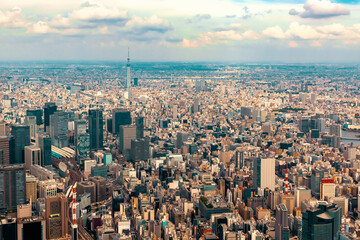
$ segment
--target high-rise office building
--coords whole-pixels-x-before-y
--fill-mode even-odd
[[[332,197],[330,200],[331,202],[340,208],[341,208],[341,212],[342,216],[348,216],[349,205],[349,201],[348,197],[344,196],[338,196],[336,197]]]
[[[41,150],[38,146],[32,145],[30,146],[26,146],[25,149],[25,168],[26,170],[30,170],[31,166],[32,165],[36,164],[40,165],[42,161],[41,160]]]
[[[130,125],[132,121],[130,111],[129,111],[125,109],[115,109],[113,110],[112,119],[112,133],[114,134],[118,134],[120,130],[120,126],[126,125]]]
[[[86,133],[85,134],[81,134],[77,136],[76,155],[76,161],[80,164],[80,168],[83,169],[84,165],[84,161],[89,158],[90,152],[90,135]]]
[[[74,136],[75,154],[75,158],[78,164],[82,167],[83,167],[83,161],[87,159],[89,155],[90,151],[90,136],[87,132],[87,128],[86,121],[84,120],[76,120],[75,123]]]
[[[37,199],[37,181],[38,181],[36,177],[29,174],[26,174],[26,201],[30,201],[30,198],[33,206],[34,207],[35,207]]]
[[[334,124],[330,125],[330,135],[334,135],[340,137],[341,137],[341,126],[338,124]]]
[[[10,164],[21,164],[25,162],[24,154],[25,146],[29,146],[30,144],[30,127],[26,125],[15,125],[13,126],[12,127],[12,131],[11,131],[15,141],[15,152],[14,163],[10,162]]]
[[[18,165],[0,165],[0,208],[10,210],[15,210],[17,207],[17,205],[24,204],[26,200],[26,190],[25,171],[23,163]]]
[[[256,158],[255,157],[254,162],[253,184],[254,187],[263,189],[267,187],[268,188],[273,191],[274,191],[275,187],[275,159],[273,158]]]
[[[29,216],[22,218],[18,218],[17,227],[17,232],[18,234],[17,239],[20,240],[25,240],[42,239],[46,239],[46,223],[45,219],[41,216]]]
[[[0,165],[6,165],[12,163],[14,163],[15,153],[15,139],[11,136],[0,136],[0,148],[2,151],[2,157],[0,163]]]
[[[254,110],[250,107],[241,107],[241,117],[244,118],[247,116],[249,119],[252,115],[252,110]]]
[[[287,210],[289,211],[287,212],[292,214],[295,206],[295,196],[290,194],[282,194],[280,198],[281,198],[281,203],[285,205]]]
[[[193,111],[195,113],[199,112],[200,110],[199,98],[195,97],[197,98],[194,98]]]
[[[93,150],[99,149],[103,149],[103,138],[104,140],[103,131],[104,122],[103,118],[103,114],[102,110],[98,109],[90,109],[88,114],[89,116],[89,124],[90,144],[90,148]]]
[[[181,148],[185,141],[187,141],[189,136],[188,133],[182,132],[177,132],[176,139],[176,148],[179,149]]]
[[[50,115],[55,114],[53,113],[57,111],[57,107],[54,102],[47,102],[49,103],[45,103],[44,110],[44,128],[46,132],[49,132],[50,120]]]
[[[320,199],[323,200],[326,198],[327,199],[334,197],[335,197],[335,189],[336,185],[334,181],[334,179],[330,178],[332,179],[322,179],[320,185]]]
[[[327,239],[333,239],[337,236],[341,226],[341,208],[333,204],[325,202],[320,202],[317,207],[308,207],[302,214],[302,239],[312,240]]]
[[[77,184],[77,194],[80,195],[84,193],[90,193],[91,195],[91,203],[97,202],[96,201],[96,186],[94,182],[88,181],[82,181]]]
[[[56,196],[57,192],[57,184],[55,180],[54,179],[50,179],[46,180],[39,178],[39,180],[43,180],[39,182],[39,196],[40,198],[44,198]],[[35,174],[34,174],[35,176],[37,175]]]
[[[325,132],[325,126],[326,128],[325,119],[323,118],[318,118],[317,121],[317,130],[318,128],[320,132]]]
[[[131,149],[131,140],[135,140],[136,138],[136,126],[134,125],[127,125],[125,126],[120,126],[119,139],[119,143],[120,151],[123,153],[125,153]]]
[[[91,169],[91,175],[92,177],[99,176],[105,178],[107,178],[107,173],[108,167],[105,165],[95,165],[97,166],[92,166]]]
[[[290,236],[288,216],[288,211],[285,205],[284,204],[280,204],[276,206],[276,213],[275,232],[275,239],[278,240],[288,240]]]
[[[308,133],[310,131],[311,127],[311,123],[309,118],[302,118],[300,119],[299,120],[299,130],[304,133]]]
[[[150,158],[149,141],[149,139],[145,138],[141,138],[143,139],[139,139],[131,140],[131,160],[135,162],[141,161],[145,161]]]
[[[137,117],[135,118],[136,134],[136,138],[139,139],[144,137],[144,117]]]
[[[77,145],[78,136],[82,134],[86,134],[87,132],[87,125],[85,120],[76,120],[74,124],[74,145],[77,146],[78,144]]]
[[[0,125],[0,136],[8,136],[9,134],[9,127],[7,123],[3,122],[1,122]]]
[[[306,188],[307,187],[297,187],[294,192],[295,194],[295,207],[297,207],[297,208],[301,207],[301,203],[305,200],[307,200],[311,198],[311,190]]]
[[[46,212],[45,210],[46,222],[46,238],[49,239],[65,238],[68,234],[68,217],[67,219],[68,213],[68,198],[63,194],[58,194],[57,196],[49,197],[45,199],[45,206]]]
[[[244,151],[238,150],[240,151],[236,151],[235,154],[235,165],[236,169],[242,169],[244,165]]]
[[[329,177],[329,173],[328,173],[327,169],[312,169],[311,176],[311,191],[313,196],[318,197],[320,196],[320,187],[321,181],[323,178],[327,178]]]
[[[52,144],[59,148],[68,147],[68,113],[62,111],[58,111],[51,115],[50,116],[50,136],[52,140]]]
[[[40,125],[42,124],[42,120],[43,110],[41,109],[31,109],[26,111],[26,116],[35,116],[36,118],[36,125]]]
[[[41,163],[38,165],[45,166],[52,165],[51,149],[52,141],[51,143],[51,138],[48,134],[44,133],[38,133],[38,138],[37,143],[38,145],[41,150]]]
[[[112,192],[112,187],[111,183],[107,182],[105,178],[100,176],[96,176],[94,177],[90,177],[89,179],[90,181],[95,183],[96,187],[96,202],[102,201],[106,199],[111,196]]]
[[[26,116],[25,119],[24,124],[29,126],[30,130],[30,138],[34,139],[37,131],[38,129],[38,125],[36,123],[36,117],[34,116]]]
[[[17,226],[16,217],[13,217],[9,218],[5,218],[1,220],[0,225],[0,240],[17,239]]]

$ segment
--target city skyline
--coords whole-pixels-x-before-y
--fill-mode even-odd
[[[270,1],[204,0],[178,2],[173,0],[162,1],[158,0],[112,1],[74,1],[48,2],[34,0],[26,2],[16,1],[0,3],[0,61],[74,61],[79,60],[102,61],[125,61],[129,46],[133,61],[188,61],[227,62],[320,63],[358,63],[360,59],[358,52],[360,41],[360,8],[359,1],[341,1],[319,0],[295,1],[288,0]]]

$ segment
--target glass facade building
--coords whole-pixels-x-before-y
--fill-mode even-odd
[[[103,127],[104,123],[103,118],[103,113],[101,110],[97,109],[91,109],[93,110],[89,110],[89,124],[90,144],[90,148],[93,149],[103,149]]]
[[[26,125],[14,125],[12,128],[12,134],[14,138],[15,145],[14,162],[10,162],[10,164],[21,164],[25,162],[24,150],[25,146],[29,146],[30,144],[30,127]]]

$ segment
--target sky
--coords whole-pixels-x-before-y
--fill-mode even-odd
[[[93,1],[71,0],[13,0],[9,1],[0,1],[0,61],[54,61],[58,60],[125,61],[129,47],[132,61],[185,61],[228,62],[251,63],[255,62],[292,63],[360,63],[360,0],[274,0],[136,0],[97,0]]]

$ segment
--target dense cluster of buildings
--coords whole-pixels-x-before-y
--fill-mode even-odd
[[[170,76],[146,69],[142,74],[145,79],[130,78],[130,64],[128,60],[126,81],[120,81],[105,69],[102,77],[91,78],[92,68],[86,74],[80,65],[75,71],[72,67],[64,71],[82,78],[80,84],[70,81],[71,77],[62,72],[58,74],[61,78],[52,78],[51,69],[39,79],[29,79],[26,70],[9,70],[0,77],[1,118],[0,133],[0,239],[162,239],[166,240],[185,239],[219,239],[230,240],[259,239],[356,239],[360,237],[359,204],[360,153],[357,147],[360,142],[358,130],[360,125],[359,84],[356,74],[345,73],[349,79],[346,83],[334,66],[331,75],[328,68],[286,69],[282,66],[274,69],[267,66],[219,66],[211,70],[200,67],[185,72],[182,65]],[[289,80],[288,71],[308,72],[307,80],[293,78]]]

